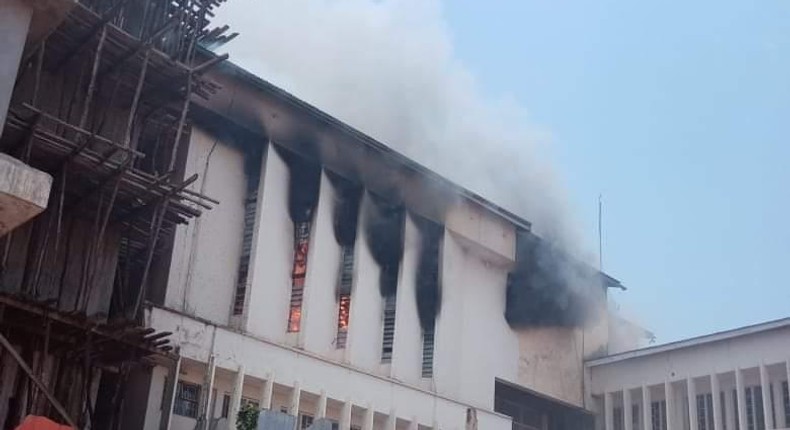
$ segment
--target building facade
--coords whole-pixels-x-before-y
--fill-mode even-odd
[[[200,175],[190,188],[221,202],[194,222],[176,230],[166,288],[151,295],[145,323],[157,330],[172,332],[171,342],[180,348],[179,368],[156,367],[139,378],[148,389],[144,428],[190,429],[202,425],[234,428],[237,412],[245,403],[298,417],[299,429],[318,418],[327,418],[342,428],[541,429],[581,429],[593,423],[583,399],[583,357],[601,356],[607,349],[606,288],[619,283],[587,268],[576,274],[583,286],[590,315],[577,318],[550,297],[508,286],[539,244],[527,221],[444,179],[359,132],[228,62],[207,75],[223,88],[214,97],[191,107],[192,127],[183,175]]]
[[[731,429],[752,430],[790,429],[790,395],[788,391],[788,377],[790,373],[790,318],[779,320],[654,347],[616,354],[588,361],[586,367],[589,380],[587,392],[590,408],[596,410],[596,428],[608,430],[717,430]]]
[[[533,234],[528,221],[445,179],[338,120],[211,53],[210,48],[227,41],[226,28],[209,26],[210,11],[222,1],[166,0],[35,0],[0,1],[0,31],[6,43],[0,51],[0,215],[2,250],[0,284],[0,427],[13,428],[27,415],[44,415],[77,428],[148,430],[235,429],[238,412],[248,406],[262,410],[266,419],[293,419],[300,430],[323,418],[338,429],[480,429],[559,430],[592,428],[594,419],[585,399],[585,359],[606,355],[609,343],[607,288],[621,287],[616,280],[574,261]]]

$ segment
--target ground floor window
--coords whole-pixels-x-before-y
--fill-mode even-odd
[[[200,397],[201,387],[199,384],[195,384],[182,381],[179,381],[177,385],[176,396],[174,404],[174,414],[192,418],[197,418],[198,414],[198,408]]]

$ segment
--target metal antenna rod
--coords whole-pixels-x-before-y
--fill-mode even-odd
[[[602,196],[603,195],[599,194],[598,199],[598,230],[599,252],[599,271],[603,271],[603,266],[602,243]]]

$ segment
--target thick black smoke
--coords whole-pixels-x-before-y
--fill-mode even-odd
[[[340,246],[353,247],[356,239],[359,212],[363,189],[361,185],[331,172],[326,172],[334,187],[336,199],[334,208],[333,223],[335,239]]]
[[[516,267],[508,276],[505,318],[512,327],[543,326],[561,326],[572,327],[582,325],[590,319],[595,311],[595,290],[601,287],[601,278],[592,270],[583,267],[566,256],[563,252],[529,232],[518,232],[517,239]]]
[[[286,151],[282,151],[283,157],[288,165],[289,169],[289,183],[288,206],[290,218],[295,223],[307,222],[312,220],[312,216],[317,204],[320,186],[321,166],[317,163],[307,159]]]
[[[434,327],[436,318],[441,308],[440,266],[439,262],[441,241],[443,234],[443,226],[415,215],[413,218],[421,236],[421,243],[416,276],[416,298],[418,314],[422,328],[427,331],[432,331]]]
[[[379,197],[369,194],[371,202],[366,213],[366,239],[373,258],[380,267],[380,292],[383,297],[394,296],[397,290],[397,281],[399,268],[403,252],[404,209],[400,203],[391,202]]]

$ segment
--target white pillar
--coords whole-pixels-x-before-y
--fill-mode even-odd
[[[721,404],[720,386],[718,376],[716,373],[710,374],[713,410],[713,430],[723,430],[723,426]]]
[[[341,414],[340,421],[339,430],[350,430],[351,424],[352,403],[349,398],[344,402]]]
[[[205,428],[208,428],[208,424],[213,417],[214,413],[213,409],[211,408],[212,402],[213,390],[216,366],[215,361],[215,355],[210,355],[208,362],[206,372],[204,376],[203,389],[206,394],[201,405],[201,409],[199,416],[205,417]]]
[[[409,424],[408,430],[418,430],[419,426],[416,416],[412,418]]]
[[[371,404],[368,404],[365,413],[362,430],[373,430],[374,418],[374,409],[373,409]]]
[[[665,392],[666,414],[666,418],[667,430],[676,430],[674,426],[674,403],[673,398],[672,385],[670,381],[665,381],[664,388]]]
[[[325,390],[321,390],[319,399],[317,403],[315,414],[315,420],[321,419],[326,417],[327,397]]]
[[[181,366],[181,356],[179,355],[173,367],[169,369],[168,379],[165,380],[170,384],[170,387],[164,387],[165,393],[169,393],[169,397],[165,398],[167,403],[163,409],[160,418],[160,430],[169,430],[171,426],[173,412],[175,401]],[[179,351],[177,346],[176,353],[178,354]]]
[[[737,417],[740,430],[747,430],[747,422],[745,405],[746,405],[745,397],[745,393],[743,383],[742,369],[736,368],[735,372],[736,382],[736,395],[738,406],[738,417]]]
[[[395,409],[391,409],[386,421],[385,430],[396,430],[397,424],[397,415]]]
[[[760,380],[762,395],[763,412],[764,417],[765,427],[766,430],[772,430],[775,428],[773,420],[773,416],[771,408],[771,399],[770,380],[766,366],[763,362],[759,367],[760,376]]]
[[[736,423],[735,414],[734,393],[731,388],[724,389],[725,397],[725,412],[726,426],[728,430],[735,430]]]
[[[235,429],[237,420],[238,413],[240,409],[245,371],[244,365],[240,365],[234,380],[233,389],[231,396],[228,418],[228,428]]]
[[[614,430],[613,423],[613,398],[612,393],[606,392],[604,395],[604,412],[605,426],[605,430]]]
[[[622,390],[623,404],[623,410],[624,430],[633,430],[632,402],[631,399],[631,391],[628,387]]]
[[[33,11],[32,2],[21,0],[2,0],[0,4],[0,39],[4,45],[0,52],[0,137],[2,134],[6,117],[24,48]]]
[[[272,408],[273,391],[274,385],[274,372],[268,372],[263,387],[261,398],[261,408],[267,410],[271,410]]]
[[[289,409],[289,414],[293,416],[298,417],[299,413],[300,400],[301,392],[300,383],[298,380],[294,382],[290,400]]]
[[[652,402],[651,398],[650,387],[646,385],[642,385],[642,423],[641,430],[651,430],[652,418],[651,414],[652,410]]]
[[[698,430],[698,417],[696,403],[696,386],[693,377],[689,377],[687,380],[687,391],[689,414],[689,430]]]
[[[782,380],[780,379],[773,384],[773,391],[774,409],[776,412],[776,420],[775,424],[776,428],[787,428],[790,424],[785,419],[784,402]]]

